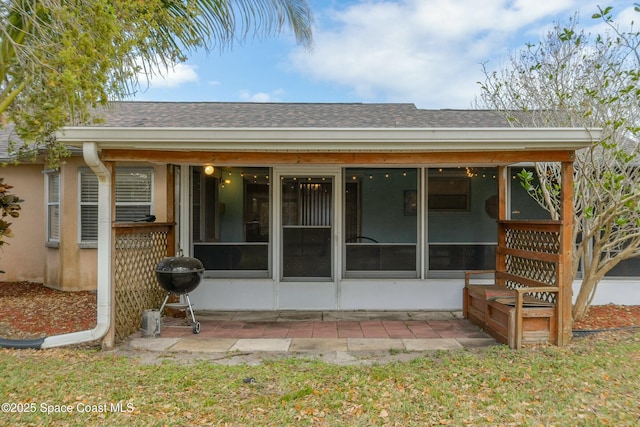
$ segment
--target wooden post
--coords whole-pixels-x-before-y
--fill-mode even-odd
[[[175,213],[175,166],[168,163],[166,173],[166,222],[170,224],[174,224],[170,229],[167,238],[167,256],[174,256],[176,253],[176,236]]]
[[[508,170],[507,166],[499,166],[497,171],[498,183],[498,216],[497,220],[498,242],[496,256],[496,271],[506,271],[506,261],[504,253],[500,253],[500,248],[506,247],[505,225],[501,222],[508,219],[507,210],[508,200],[507,202],[508,194],[507,188]],[[496,284],[504,286],[504,279],[496,277]]]
[[[558,311],[558,346],[564,346],[570,342],[572,335],[572,280],[571,267],[573,258],[574,246],[572,235],[573,222],[574,218],[573,207],[573,179],[574,173],[573,162],[562,162],[561,177],[561,213],[560,259],[558,265],[557,278],[560,282],[558,285],[559,288],[557,305]]]

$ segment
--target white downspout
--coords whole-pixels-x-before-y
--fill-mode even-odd
[[[111,297],[111,248],[112,244],[111,215],[112,198],[111,185],[111,172],[101,161],[99,157],[96,142],[84,142],[83,147],[83,154],[85,162],[92,170],[98,178],[98,238],[97,261],[97,323],[94,329],[46,337],[40,348],[48,348],[94,341],[103,338],[107,333],[110,327],[112,302]]]

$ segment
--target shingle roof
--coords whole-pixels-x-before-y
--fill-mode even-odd
[[[427,110],[419,109],[413,104],[309,103],[233,103],[203,102],[114,102],[104,114],[105,122],[95,126],[120,127],[192,127],[249,128],[253,127],[314,128],[383,128],[406,127],[508,127],[506,120],[494,111],[480,110]]]
[[[90,126],[107,127],[160,128],[164,127],[179,128],[328,128],[481,128],[510,127],[509,123],[497,112],[488,110],[429,110],[419,109],[412,103],[248,103],[222,102],[154,102],[121,101],[111,103],[107,109],[102,110],[98,113],[105,120]],[[13,129],[13,125],[9,124],[0,129],[0,159],[8,159],[7,148],[9,138],[19,140]]]

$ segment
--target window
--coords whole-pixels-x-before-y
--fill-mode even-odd
[[[427,214],[428,258],[428,266],[430,277],[451,277],[451,272],[470,270],[495,269],[495,255],[497,235],[497,227],[496,222],[498,185],[495,168],[469,167],[467,168],[432,168],[428,170],[428,210]]]
[[[153,170],[150,168],[124,168],[116,170],[116,222],[129,222],[142,221],[152,213],[153,175]]]
[[[80,177],[80,242],[93,242],[97,241],[98,227],[98,184],[97,177],[89,170],[80,170]]]
[[[269,268],[270,213],[270,201],[269,168],[241,168],[235,167],[215,168],[211,174],[206,174],[200,166],[191,169],[191,202],[193,255],[202,261],[206,270],[223,275],[267,276]]]
[[[634,257],[621,261],[618,265],[604,275],[608,278],[615,277],[622,278],[631,277],[635,277],[640,276],[640,257]]]
[[[60,238],[60,177],[59,173],[49,173],[46,175],[47,213],[47,242],[59,242]]]
[[[116,173],[116,222],[125,222],[140,221],[152,213],[153,173],[152,168],[117,168]],[[80,242],[96,242],[98,231],[98,179],[90,169],[80,169],[79,176],[80,199],[79,203],[80,215]]]
[[[640,276],[640,257],[636,256],[637,257],[628,258],[619,262],[618,264],[605,274],[605,277],[610,278],[621,278],[636,277]],[[619,242],[615,247],[611,247],[608,253],[606,252],[600,253],[600,259],[603,260],[619,257],[621,252],[627,249],[628,244],[625,242]],[[583,269],[583,263],[581,263],[581,272]],[[593,253],[594,259],[598,254]]]
[[[345,170],[344,219],[345,242],[345,277],[361,277],[384,274],[390,277],[416,277],[418,254],[419,173],[417,169],[386,169],[350,168]]]

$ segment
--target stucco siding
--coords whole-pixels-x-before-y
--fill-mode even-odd
[[[0,270],[5,271],[0,276],[0,280],[7,281],[21,281],[42,282],[44,273],[45,247],[44,177],[42,164],[24,164],[19,166],[4,166],[0,172],[5,183],[15,187],[9,191],[24,200],[19,218],[9,219],[14,237],[8,238],[6,243],[0,251]]]

